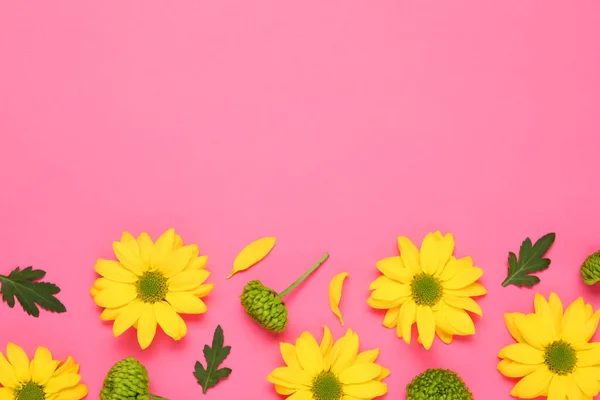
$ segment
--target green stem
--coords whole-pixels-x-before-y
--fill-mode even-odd
[[[293,290],[300,284],[311,274],[319,267],[322,265],[329,256],[329,253],[325,253],[314,265],[299,278],[283,291],[279,293],[279,297],[282,298],[288,294]]]
[[[150,400],[169,400],[163,397],[151,394],[148,395],[148,396]]]

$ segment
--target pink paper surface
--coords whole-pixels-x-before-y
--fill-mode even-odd
[[[557,292],[566,304],[580,296],[600,308],[600,290],[583,285],[577,271],[586,256],[600,247],[599,206],[600,2],[543,1],[301,1],[224,1],[131,2],[114,1],[0,2],[0,271],[31,265],[47,270],[47,279],[60,285],[68,313],[34,318],[0,304],[0,348],[12,340],[32,354],[37,344],[49,347],[57,357],[75,356],[93,400],[110,365],[126,356],[136,356],[149,367],[153,392],[175,400],[203,398],[191,372],[218,323],[233,350],[225,365],[234,369],[230,378],[208,392],[207,399],[278,399],[266,375],[281,364],[278,341],[292,341],[305,329],[320,337],[326,323],[338,338],[344,331],[328,306],[327,288],[330,278],[342,271],[349,272],[340,306],[347,325],[359,333],[362,349],[381,347],[380,363],[391,369],[387,399],[403,399],[405,384],[427,367],[452,368],[463,376],[478,400],[506,400],[515,381],[504,378],[495,370],[498,350],[512,341],[502,322],[504,311],[531,312],[534,293]],[[111,243],[123,233],[148,231],[154,238],[171,226],[189,243],[197,243],[208,258],[215,290],[207,299],[209,310],[204,316],[188,318],[189,335],[177,343],[160,333],[149,350],[140,352],[132,330],[116,340],[88,293],[95,278],[94,260],[112,257]],[[456,235],[456,256],[470,256],[486,272],[482,280],[490,293],[480,301],[485,318],[474,317],[478,334],[446,346],[437,340],[428,353],[415,342],[410,347],[381,325],[383,314],[367,307],[368,283],[376,277],[375,261],[396,254],[396,237],[404,234],[419,244],[426,232],[438,230]],[[331,259],[288,299],[291,324],[282,336],[268,334],[248,319],[237,299],[246,281],[256,278],[281,291],[327,250]],[[557,235],[551,266],[535,289],[502,288],[508,251],[515,251],[527,235],[535,239],[553,230]],[[249,242],[267,234],[279,239],[272,253],[255,268],[225,280],[237,252]]]

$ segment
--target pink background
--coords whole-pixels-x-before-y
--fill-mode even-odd
[[[387,399],[403,398],[405,385],[426,367],[448,367],[461,373],[479,399],[508,399],[512,383],[495,370],[497,350],[512,342],[503,324],[503,311],[531,311],[534,293],[556,291],[567,303],[580,296],[600,308],[600,291],[582,285],[577,270],[584,257],[600,247],[598,169],[600,81],[600,3],[545,1],[299,1],[181,1],[173,2],[124,1],[0,2],[0,263],[2,272],[30,264],[48,270],[48,279],[61,285],[68,313],[29,318],[20,310],[0,305],[0,347],[13,340],[32,354],[36,345],[48,346],[58,357],[75,356],[94,399],[111,364],[128,355],[139,357],[149,368],[153,392],[177,400],[203,398],[191,370],[218,323],[233,351],[225,364],[234,370],[229,380],[209,392],[206,399],[235,399],[242,389],[246,399],[278,399],[265,375],[281,364],[278,340],[292,341],[305,329],[319,336],[325,323],[339,336],[344,331],[328,308],[327,285],[337,272],[349,271],[341,306],[347,325],[359,332],[363,349],[381,346],[381,363],[391,369]],[[209,311],[202,318],[189,318],[189,334],[181,343],[160,335],[148,351],[139,352],[133,331],[115,340],[108,324],[102,323],[88,292],[95,278],[93,265],[97,257],[112,257],[111,244],[125,230],[137,234],[146,229],[153,237],[174,226],[186,242],[197,243],[208,257],[216,288],[207,300]],[[455,234],[458,256],[470,255],[484,269],[489,295],[481,300],[485,318],[476,320],[477,335],[446,346],[437,341],[430,352],[405,344],[381,325],[382,315],[365,304],[377,259],[396,254],[396,236],[405,234],[418,243],[427,232],[438,229]],[[332,258],[288,300],[292,326],[277,338],[249,322],[237,300],[245,281],[258,278],[280,291],[327,251]],[[526,235],[536,238],[552,230],[558,233],[550,267],[535,290],[502,287],[508,250],[516,250]],[[254,269],[225,281],[235,255],[245,244],[265,234],[279,238],[273,253]]]

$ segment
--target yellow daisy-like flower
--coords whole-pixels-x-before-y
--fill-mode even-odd
[[[547,396],[549,400],[591,400],[600,393],[600,342],[589,343],[597,329],[600,316],[600,311],[594,312],[591,304],[585,304],[581,297],[570,305],[564,313],[561,301],[555,293],[551,293],[547,301],[541,294],[536,294],[534,302],[535,310],[534,314],[510,313],[505,314],[505,323],[510,333],[518,343],[504,347],[499,353],[500,361],[497,368],[505,376],[520,379],[511,392],[512,396],[525,399]]]
[[[372,308],[388,310],[382,324],[390,329],[396,327],[397,335],[410,345],[412,325],[416,322],[418,330],[418,341],[428,350],[431,346],[436,334],[444,343],[451,343],[453,335],[467,336],[475,334],[475,328],[471,317],[466,311],[482,316],[482,310],[471,297],[487,294],[486,290],[477,280],[484,274],[480,268],[474,267],[471,257],[457,259],[452,256],[455,244],[453,236],[449,233],[444,236],[438,231],[425,236],[419,251],[409,239],[402,236],[398,238],[399,256],[385,258],[377,262],[376,266],[383,275],[371,283],[369,289],[373,290],[367,302]]]
[[[387,391],[387,385],[381,381],[389,375],[389,370],[375,363],[379,355],[379,349],[375,349],[359,352],[359,336],[349,328],[345,335],[334,343],[329,327],[324,326],[324,334],[320,345],[310,333],[304,332],[296,341],[296,345],[285,343],[280,344],[281,353],[286,366],[278,368],[272,371],[267,380],[275,385],[276,393],[287,396],[287,400],[369,400],[384,395]]]
[[[132,326],[136,328],[138,341],[143,350],[153,342],[158,324],[166,334],[175,340],[179,340],[187,334],[187,326],[179,314],[201,314],[207,312],[207,305],[200,299],[210,293],[214,284],[203,284],[210,274],[205,268],[207,261],[207,256],[199,256],[199,248],[195,245],[184,245],[180,236],[175,233],[174,229],[168,229],[154,244],[147,233],[140,234],[137,240],[127,232],[122,235],[121,242],[113,242],[113,249],[118,261],[99,259],[95,265],[95,271],[103,277],[96,280],[90,292],[98,306],[105,308],[101,315],[101,319],[109,321],[114,319],[113,330],[115,337],[119,336]]]
[[[70,356],[64,363],[53,359],[49,350],[43,347],[37,347],[34,358],[30,361],[26,353],[18,346],[9,342],[6,349],[6,356],[0,352],[0,394],[0,400],[79,400],[86,396],[88,392],[87,386],[79,383],[81,379],[78,366]]]

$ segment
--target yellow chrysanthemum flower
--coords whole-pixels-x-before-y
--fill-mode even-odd
[[[383,275],[372,282],[369,288],[372,292],[367,302],[372,308],[388,310],[382,324],[390,329],[396,327],[397,335],[410,345],[412,325],[416,322],[419,334],[418,340],[427,350],[431,347],[436,333],[444,343],[451,343],[453,335],[467,336],[475,334],[475,328],[472,319],[466,311],[482,316],[482,310],[471,297],[485,295],[487,290],[476,281],[482,276],[483,272],[480,268],[474,267],[471,257],[457,259],[452,256],[455,244],[453,236],[449,234],[443,236],[439,231],[427,235],[423,241],[419,251],[409,239],[402,236],[398,238],[399,256],[384,258],[375,265]]]
[[[535,310],[534,314],[509,313],[505,314],[505,323],[510,333],[518,343],[504,347],[499,353],[500,361],[497,368],[505,376],[520,379],[511,392],[512,396],[525,399],[547,396],[551,400],[591,400],[600,393],[600,342],[589,343],[597,329],[600,316],[600,311],[594,312],[591,304],[585,304],[581,297],[571,304],[563,314],[563,306],[560,299],[555,293],[551,293],[547,301],[541,294],[536,294],[534,302]]]
[[[379,355],[379,349],[375,349],[359,352],[359,336],[349,328],[345,335],[334,343],[330,329],[325,325],[324,332],[320,345],[310,333],[304,332],[296,341],[296,345],[285,343],[280,344],[281,353],[286,366],[278,368],[272,371],[267,380],[275,385],[276,393],[287,396],[287,400],[369,400],[384,395],[387,391],[387,385],[381,381],[389,375],[389,370],[375,363]]]
[[[81,379],[79,372],[79,367],[70,356],[64,363],[53,359],[49,350],[43,347],[37,347],[34,358],[30,361],[23,349],[12,343],[8,343],[6,350],[6,357],[0,352],[0,394],[0,400],[79,400],[86,396],[88,392],[87,386],[79,383]]]
[[[113,333],[117,337],[133,326],[137,329],[138,342],[143,350],[153,342],[158,324],[166,334],[175,340],[179,340],[187,334],[187,326],[179,314],[201,314],[207,312],[207,305],[200,299],[210,293],[214,284],[203,284],[210,274],[205,268],[207,261],[207,256],[199,256],[199,248],[195,245],[184,246],[180,236],[171,229],[165,232],[154,244],[147,233],[140,234],[137,240],[127,232],[122,235],[121,242],[113,242],[113,249],[118,261],[99,259],[95,265],[95,271],[103,277],[96,280],[90,292],[98,306],[106,308],[101,315],[102,320],[114,320]]]

